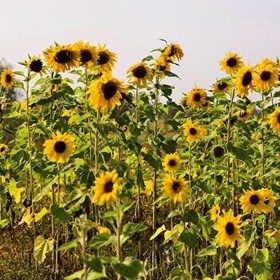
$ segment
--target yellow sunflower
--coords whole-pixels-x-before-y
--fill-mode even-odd
[[[274,132],[276,132],[280,133],[280,107],[277,107],[274,112],[268,115],[268,117],[270,121],[270,125],[272,128]]]
[[[64,72],[68,70],[73,67],[77,67],[79,65],[80,55],[79,51],[73,48],[73,46],[69,44],[70,45],[64,45],[62,46],[58,44],[57,43],[55,47],[51,46],[44,51],[45,60],[48,66],[55,72],[60,72],[58,71]]]
[[[98,54],[97,63],[100,67],[95,71],[100,72],[111,72],[115,65],[117,59],[117,55],[106,48],[106,44],[102,46],[99,44],[98,43],[97,54]]]
[[[248,213],[252,211],[259,213],[263,211],[265,208],[266,207],[264,203],[265,197],[263,193],[259,190],[252,190],[252,189],[247,191],[240,197],[240,201],[241,207],[243,211]]]
[[[177,60],[181,60],[183,58],[184,54],[179,44],[176,44],[172,43],[168,45],[165,50],[164,53],[168,58],[170,60],[173,62]]]
[[[179,202],[186,202],[188,198],[191,191],[191,190],[188,185],[188,183],[183,177],[183,175],[180,175],[177,179],[171,176],[168,176],[164,178],[163,183],[163,188],[164,196],[172,200],[173,200],[174,203]]]
[[[221,67],[221,70],[225,71],[226,73],[231,75],[242,67],[243,67],[242,57],[238,56],[238,54],[236,53],[229,52],[226,56],[224,60],[220,61],[219,63]]]
[[[30,58],[30,59],[27,63],[26,67],[31,71],[37,73],[39,73],[41,77],[44,74],[46,74],[46,70],[44,69],[42,60],[41,60],[40,56],[36,56],[38,57],[34,57]]]
[[[206,103],[207,94],[205,90],[200,88],[197,88],[196,84],[192,90],[191,90],[187,96],[187,101],[188,105],[192,108],[196,108],[202,106]]]
[[[188,98],[188,96],[184,96],[180,101],[180,104],[183,109],[187,108],[188,106],[188,102],[187,104]]]
[[[274,195],[273,191],[267,188],[263,188],[259,190],[264,198],[264,202],[265,206],[263,210],[263,212],[268,213],[272,211],[276,204],[275,205],[275,200],[277,200],[277,199]]]
[[[250,118],[251,114],[250,110],[239,110],[237,113],[237,115],[238,119],[242,120],[246,120],[246,119]]]
[[[165,75],[164,71],[171,71],[171,67],[170,60],[168,60],[168,56],[163,53],[163,54],[159,56],[159,57],[156,61],[155,65],[154,63],[154,68],[160,78],[163,78]]]
[[[114,109],[116,105],[121,106],[122,93],[127,93],[127,86],[122,83],[124,81],[113,78],[104,76],[94,82],[93,86],[89,86],[88,93],[90,94],[89,99],[90,106],[96,110],[96,111],[100,110],[101,113],[106,113]]]
[[[43,152],[47,155],[49,160],[53,162],[62,163],[69,161],[70,156],[72,155],[75,150],[75,142],[73,136],[65,133],[62,135],[58,130],[57,132],[52,134],[53,138],[53,139],[46,140],[43,145],[45,147]]]
[[[254,81],[255,72],[254,67],[250,67],[250,65],[246,66],[248,67],[243,67],[239,70],[237,72],[235,76],[236,78],[235,86],[237,94],[241,97],[248,96],[249,92],[251,92],[253,91]]]
[[[4,69],[1,75],[1,83],[3,87],[7,89],[11,88],[15,81],[15,76],[11,69]]]
[[[96,47],[89,44],[89,42],[84,43],[83,41],[79,41],[73,45],[74,49],[76,49],[80,54],[80,65],[81,65],[87,68],[92,66],[96,66],[97,64],[98,55]]]
[[[216,221],[218,218],[220,214],[220,209],[219,205],[214,205],[211,209],[211,220]]]
[[[93,203],[94,203],[101,206],[105,204],[105,202],[108,209],[112,202],[112,201],[116,201],[118,197],[118,192],[122,178],[119,178],[116,169],[111,172],[108,171],[101,173],[99,177],[95,179],[94,184],[93,191],[94,189]]]
[[[35,103],[31,103],[33,104],[29,104],[30,109],[33,111],[40,111],[42,109],[42,105],[37,104]],[[25,100],[21,102],[21,110],[26,110],[27,108],[27,104],[26,100]]]
[[[213,88],[213,92],[214,94],[218,94],[223,93],[230,88],[231,88],[231,86],[228,79],[220,79],[222,80],[218,80],[214,85]]]
[[[206,133],[206,129],[203,127],[195,123],[193,123],[191,119],[188,119],[185,124],[183,124],[184,131],[184,135],[187,137],[187,141],[191,142],[189,143],[197,142],[202,138],[203,138]]]
[[[0,155],[4,155],[8,153],[9,149],[7,145],[3,144],[0,144]]]
[[[148,196],[151,196],[152,192],[153,194],[154,188],[154,182],[152,180],[149,180],[144,182],[145,184],[145,190],[144,190],[140,192]]]
[[[229,246],[233,248],[235,246],[235,242],[236,240],[239,244],[243,239],[244,241],[244,238],[242,234],[242,229],[240,228],[241,220],[241,215],[239,215],[235,217],[232,210],[231,208],[228,212],[224,212],[224,216],[219,216],[218,219],[218,224],[213,228],[218,231],[216,238],[217,242],[221,244],[221,246],[225,247],[229,247]]]
[[[167,172],[171,172],[171,173],[176,171],[180,166],[181,162],[181,160],[178,154],[176,153],[170,153],[172,154],[167,154],[164,158],[163,163],[164,171]]]
[[[145,62],[141,62],[141,63],[136,64],[131,67],[127,70],[127,75],[128,73],[129,77],[128,81],[131,82],[139,87],[141,84],[146,85],[147,83],[147,81],[151,81],[152,79],[152,72],[150,68]]]
[[[12,103],[8,102],[3,103],[1,106],[1,108],[4,112],[6,110],[10,110],[12,107]]]

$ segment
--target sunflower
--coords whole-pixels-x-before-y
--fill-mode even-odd
[[[184,55],[184,54],[179,44],[176,44],[172,43],[168,45],[165,50],[164,53],[168,58],[170,60],[173,62],[177,60],[181,60]]]
[[[267,91],[274,87],[276,87],[278,83],[278,78],[279,72],[277,67],[276,67],[272,64],[266,64],[262,62],[258,65],[258,67],[254,76],[255,82],[255,87],[258,92]]]
[[[176,153],[170,153],[172,154],[167,154],[164,158],[163,163],[164,171],[167,172],[171,172],[171,173],[176,171],[180,166],[181,162],[181,160],[178,154]]]
[[[92,86],[89,86],[88,93],[90,94],[89,99],[90,104],[96,111],[100,110],[100,112],[105,113],[114,109],[116,105],[120,106],[121,104],[122,93],[127,93],[127,86],[124,85],[122,80],[117,79],[109,77],[101,77],[100,79],[96,80]]]
[[[97,63],[100,67],[95,71],[100,72],[111,72],[115,65],[117,59],[117,55],[106,48],[106,44],[102,46],[99,44],[98,43],[97,53],[98,57],[97,59]]]
[[[187,101],[188,105],[192,108],[196,108],[200,106],[203,106],[206,102],[207,94],[205,90],[200,88],[197,88],[196,84],[192,90],[191,90],[187,96]]]
[[[188,98],[189,97],[185,96],[181,99],[180,104],[183,109],[184,109],[188,107],[188,103],[187,102]]]
[[[6,110],[10,110],[12,107],[12,103],[8,102],[3,103],[1,106],[1,108],[4,112]]]
[[[9,149],[7,145],[3,144],[0,144],[0,155],[4,155],[8,153]]]
[[[168,56],[163,53],[163,54],[159,56],[159,57],[156,61],[154,68],[160,78],[163,78],[165,75],[164,71],[171,71],[171,67],[170,60],[168,60]]]
[[[95,46],[91,46],[90,47],[89,42],[84,43],[83,41],[79,41],[73,45],[74,49],[76,49],[80,54],[80,65],[85,67],[86,68],[93,66],[96,66],[97,64],[98,55],[97,50]]]
[[[270,121],[270,125],[273,129],[274,132],[276,132],[280,133],[280,107],[277,107],[274,112],[268,115],[268,117]]]
[[[245,212],[249,212],[253,211],[258,213],[262,212],[265,208],[266,207],[264,202],[265,198],[264,193],[259,190],[251,190],[253,189],[246,191],[245,194],[240,197],[240,201],[242,210]]]
[[[232,74],[238,70],[242,67],[243,67],[243,63],[241,59],[243,57],[238,56],[238,54],[230,52],[231,53],[226,54],[226,55],[225,59],[219,62],[220,66],[221,66],[221,70],[225,71],[226,73],[231,75]]]
[[[141,191],[141,193],[147,195],[147,196],[151,196],[152,192],[153,194],[154,188],[154,182],[152,180],[149,180],[144,182],[145,184],[145,190]]]
[[[223,93],[230,88],[231,88],[231,86],[228,79],[222,79],[220,80],[219,80],[214,84],[213,89],[213,93],[216,94]]]
[[[233,248],[235,245],[235,241],[241,242],[244,238],[242,234],[242,231],[240,227],[241,221],[241,215],[239,215],[235,217],[231,208],[228,212],[224,212],[224,216],[219,216],[218,219],[218,224],[213,228],[218,231],[216,238],[217,242],[219,242],[223,247],[227,247],[231,246]]]
[[[147,83],[147,81],[151,81],[152,79],[152,72],[150,68],[145,62],[141,62],[141,63],[136,64],[131,67],[127,70],[127,74],[129,74],[129,80],[127,81],[131,82],[139,87],[141,84],[146,85]]]
[[[276,204],[275,205],[275,200],[277,199],[274,195],[273,191],[267,188],[263,188],[259,190],[264,198],[264,202],[265,206],[263,210],[263,212],[267,213],[272,212]]]
[[[94,203],[101,206],[105,204],[105,202],[108,209],[109,207],[112,202],[112,201],[116,201],[118,197],[118,189],[119,189],[122,178],[119,178],[116,169],[111,172],[107,171],[100,174],[100,177],[96,178],[94,182],[94,184],[93,191],[94,189],[93,203]]]
[[[203,127],[195,123],[193,123],[191,119],[188,119],[185,124],[183,124],[184,131],[184,135],[187,137],[187,141],[191,142],[189,143],[198,142],[206,133],[206,129]]]
[[[175,177],[169,176],[165,177],[163,183],[163,188],[164,196],[172,200],[173,200],[174,203],[179,202],[186,202],[188,198],[191,191],[188,185],[188,183],[183,177],[183,175],[180,175],[178,179],[174,178]]]
[[[241,97],[248,96],[249,92],[251,92],[253,91],[254,81],[255,72],[254,67],[250,67],[250,65],[246,66],[248,67],[243,67],[239,70],[237,72],[235,76],[236,78],[235,86],[237,94]]]
[[[73,136],[65,133],[62,135],[58,130],[57,132],[52,134],[53,138],[53,139],[46,140],[43,145],[45,147],[43,152],[47,155],[49,160],[53,162],[62,163],[67,162],[75,150],[75,144]]]
[[[31,59],[27,62],[26,67],[31,71],[37,73],[39,73],[41,77],[44,74],[46,74],[46,70],[44,69],[42,60],[41,59],[39,55],[38,57],[34,57],[30,58]]]
[[[1,75],[1,83],[3,87],[7,89],[11,88],[15,81],[15,76],[11,69],[4,69]]]
[[[250,118],[251,114],[250,110],[239,110],[237,113],[237,115],[238,119],[242,120],[246,120],[246,119]]]
[[[224,154],[224,148],[220,146],[216,146],[215,148],[214,146],[213,153],[214,157],[219,158],[223,156]]]
[[[60,71],[63,72],[73,67],[77,67],[79,64],[80,59],[80,55],[79,51],[75,49],[72,45],[64,45],[62,46],[58,44],[57,43],[55,47],[51,46],[44,51],[45,60],[47,64],[53,71],[58,72]]]
[[[220,209],[219,205],[214,205],[211,209],[211,220],[216,221],[220,214]]]
[[[29,106],[32,111],[40,111],[42,109],[42,105],[40,105],[36,103],[31,103],[33,104],[29,104]],[[21,110],[26,110],[27,108],[27,102],[25,99],[23,102],[22,100],[21,106]]]

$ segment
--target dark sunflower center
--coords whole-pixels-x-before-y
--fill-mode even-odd
[[[165,65],[161,66],[163,65],[159,66],[159,71],[165,71],[166,70],[166,66]]]
[[[224,90],[227,86],[227,84],[223,82],[221,82],[217,84],[218,89],[220,90]]]
[[[168,165],[172,167],[176,165],[176,161],[174,159],[170,159],[172,160],[169,160]]]
[[[5,150],[5,147],[1,147],[0,151],[2,154]]]
[[[92,59],[92,55],[90,51],[86,49],[85,50],[81,50],[80,52],[81,56],[80,60],[82,64],[83,64],[91,60]]]
[[[245,110],[244,112],[240,112],[239,115],[242,119],[243,118],[247,116],[247,112]]]
[[[30,70],[38,73],[42,70],[43,63],[42,62],[40,59],[36,59],[38,60],[33,60],[30,64]]]
[[[59,153],[63,153],[66,149],[66,145],[65,142],[61,141],[57,141],[54,146],[54,148],[55,152]]]
[[[268,205],[269,203],[269,199],[266,199],[264,202],[265,205]]]
[[[226,63],[228,67],[232,67],[236,66],[237,62],[238,61],[234,58],[230,58],[226,61],[228,62]]]
[[[66,63],[70,61],[72,57],[71,56],[71,52],[70,52],[67,50],[61,50],[63,51],[59,51],[58,54],[57,52],[54,58],[54,60],[58,63],[62,64]]]
[[[109,60],[109,56],[106,52],[102,51],[98,53],[99,57],[97,60],[98,64],[98,65],[102,65],[106,64]]]
[[[144,66],[141,65],[137,67],[132,70],[132,72],[134,76],[134,77],[139,78],[137,79],[144,78],[146,76],[147,72],[147,71]]]
[[[224,153],[224,151],[223,147],[219,146],[218,146],[214,148],[214,156],[217,157],[222,157]]]
[[[102,85],[102,90],[104,94],[104,98],[107,100],[110,100],[115,95],[117,91],[117,87],[115,83],[111,81],[108,82]]]
[[[176,49],[174,45],[172,45],[171,48],[170,52],[168,56],[169,57],[170,57],[176,54]]]
[[[30,108],[34,109],[36,106],[36,104],[34,103],[30,105]]]
[[[234,227],[233,223],[229,222],[226,224],[225,230],[228,235],[230,235],[234,233]]]
[[[195,102],[199,102],[201,100],[201,96],[200,93],[196,93],[195,95],[194,93],[193,99]]]
[[[172,186],[173,191],[177,193],[181,192],[180,191],[180,183],[178,182],[174,182]]]
[[[271,76],[271,72],[267,71],[262,71],[262,73],[260,75],[261,80],[264,81],[268,81],[269,80]]]
[[[5,78],[7,83],[10,83],[12,79],[12,78],[10,74],[6,74]]]
[[[247,71],[243,76],[242,81],[242,85],[245,87],[249,85],[251,83],[252,79],[252,73],[249,71]]]
[[[105,192],[108,193],[112,192],[113,188],[113,183],[114,182],[110,181],[106,183],[104,187]]]
[[[257,205],[259,203],[259,199],[258,195],[252,195],[249,200],[252,205]]]
[[[192,135],[196,135],[197,134],[197,130],[194,128],[190,128],[189,133]]]
[[[277,121],[280,125],[280,114],[278,114],[277,117]]]

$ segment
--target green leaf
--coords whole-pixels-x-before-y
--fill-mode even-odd
[[[49,210],[48,210],[44,207],[40,212],[35,215],[35,222],[37,222],[42,219],[45,215],[49,213]]]
[[[267,262],[269,258],[269,252],[267,248],[263,248],[259,250],[258,249],[256,256],[256,261],[263,263],[263,262]]]
[[[52,238],[48,239],[44,239],[44,237],[40,235],[36,237],[34,247],[34,256],[35,258],[38,262],[40,264],[44,262],[47,253],[52,251],[53,249],[53,244],[54,240]]]
[[[67,213],[63,207],[59,207],[57,204],[53,204],[50,209],[51,214],[62,223],[64,224],[67,223],[68,220],[70,215]]]
[[[144,224],[132,223],[128,223],[123,226],[122,231],[124,235],[131,235],[137,232],[145,231],[147,228]]]
[[[249,265],[253,274],[255,275],[257,280],[263,280],[272,279],[272,275],[273,277],[271,266],[269,262],[260,263],[260,262],[254,260],[250,262]]]
[[[89,248],[93,249],[102,247],[113,243],[113,236],[111,234],[107,233],[102,233],[95,235],[91,240],[89,246]]]
[[[199,252],[198,252],[197,256],[199,257],[212,256],[217,254],[217,249],[215,245],[211,245],[203,249]]]
[[[150,237],[150,241],[157,237],[159,234],[166,230],[165,225],[162,225],[161,227],[157,229],[155,233]]]
[[[1,219],[0,225],[0,229],[2,229],[9,224],[9,220],[7,219],[3,219],[2,221]]]
[[[197,241],[197,234],[192,230],[187,231],[189,232],[182,232],[180,236],[179,241],[185,242],[183,243],[189,247],[194,249],[196,245]]]
[[[76,248],[78,244],[79,243],[75,240],[71,240],[71,241],[62,245],[58,248],[58,251],[61,251],[68,250],[72,248]]]
[[[139,260],[132,257],[126,257],[124,261],[121,263],[113,263],[112,265],[116,272],[127,279],[137,279],[138,275],[140,272],[142,268]]]
[[[253,242],[253,237],[251,238],[247,241],[246,240],[242,242],[238,248],[237,247],[236,255],[238,258],[239,259],[243,258],[242,257],[246,252],[249,248],[251,244],[252,240]]]
[[[186,220],[187,220],[191,222],[196,225],[197,225],[199,221],[199,217],[196,211],[194,210],[188,210],[185,214],[185,216]]]
[[[91,256],[91,258],[87,260],[84,260],[87,266],[93,270],[94,271],[99,273],[103,273],[105,270],[105,269],[102,263],[100,258],[97,256]]]
[[[64,280],[69,280],[82,279],[82,277],[84,274],[84,270],[79,270],[81,271],[78,271],[70,275],[65,277]]]
[[[17,183],[13,178],[12,178],[9,183],[9,188],[8,186],[9,192],[14,198],[16,203],[19,203],[21,199],[21,193],[26,189],[24,188],[18,188],[16,187]]]

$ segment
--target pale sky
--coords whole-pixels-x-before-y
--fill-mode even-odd
[[[79,40],[88,41],[93,45],[106,44],[109,50],[116,53],[118,57],[117,66],[113,73],[116,78],[126,80],[126,70],[149,54],[152,49],[163,47],[164,43],[158,39],[162,38],[172,43],[179,43],[185,55],[179,67],[173,66],[172,71],[179,75],[181,80],[173,78],[167,81],[176,87],[172,96],[175,102],[182,98],[182,92],[188,93],[195,84],[199,87],[209,89],[216,80],[226,75],[220,70],[219,61],[223,59],[228,52],[237,52],[246,64],[254,65],[266,57],[275,60],[280,54],[280,0],[149,0],[50,0],[46,1],[36,0],[11,0],[1,2],[0,49],[0,60],[3,58],[12,65],[14,70],[24,70],[17,62],[27,60],[28,55],[38,55],[55,41],[61,44],[72,44]]]

